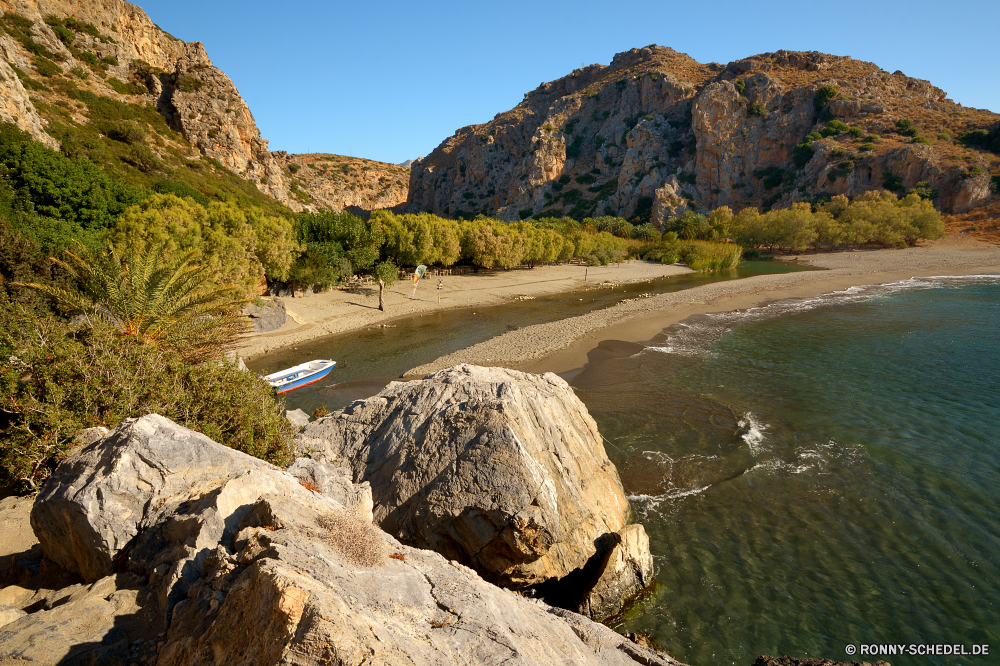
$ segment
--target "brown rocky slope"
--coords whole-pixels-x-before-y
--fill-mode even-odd
[[[230,79],[211,62],[201,42],[184,42],[163,31],[138,7],[122,0],[75,2],[67,0],[0,0],[3,15],[0,35],[0,119],[14,123],[51,148],[60,145],[46,130],[53,121],[69,127],[86,125],[89,121],[81,105],[69,94],[70,86],[113,100],[158,111],[179,137],[159,138],[152,148],[160,159],[206,156],[259,188],[264,193],[294,208],[302,208],[289,197],[289,184],[284,171],[270,153],[249,108]]]
[[[271,154],[286,172],[290,187],[289,196],[295,203],[312,210],[322,210],[364,212],[392,208],[406,202],[409,180],[409,167],[360,158],[329,154],[289,154],[283,151],[277,151]]]
[[[531,216],[570,214],[575,217],[611,214],[659,222],[690,207],[702,211],[720,206],[783,206],[825,195],[857,195],[883,186],[900,192],[937,190],[936,203],[945,212],[961,213],[995,200],[993,174],[1000,165],[995,155],[965,147],[956,140],[964,131],[996,127],[1000,115],[955,104],[930,83],[846,57],[788,51],[759,55],[725,65],[699,63],[684,54],[656,45],[615,55],[610,66],[590,65],[527,93],[522,103],[485,124],[465,126],[412,166],[408,210],[455,216],[482,213],[510,220]],[[827,128],[830,121],[844,122],[841,131],[807,142],[808,134]],[[796,147],[811,142],[811,155]]]

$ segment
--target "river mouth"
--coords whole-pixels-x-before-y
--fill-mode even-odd
[[[747,261],[736,269],[707,273],[692,273],[659,278],[650,281],[606,287],[598,286],[547,296],[495,305],[451,309],[388,321],[384,328],[372,327],[309,341],[264,355],[247,363],[251,371],[267,374],[313,359],[331,359],[337,361],[337,366],[325,380],[284,395],[287,410],[301,409],[309,413],[323,406],[330,412],[341,409],[355,400],[369,397],[410,369],[517,328],[574,317],[612,306],[624,300],[647,294],[652,295],[679,291],[717,282],[768,274],[775,274],[817,269],[808,265],[785,261]]]

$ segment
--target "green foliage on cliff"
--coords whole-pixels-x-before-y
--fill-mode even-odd
[[[960,142],[969,147],[985,150],[1000,154],[1000,127],[990,130],[980,129],[964,132],[959,138]]]
[[[283,415],[283,404],[274,399],[273,390],[260,378],[226,363],[188,364],[174,351],[141,344],[116,334],[108,327],[73,329],[52,315],[41,316],[22,305],[13,304],[0,292],[0,486],[14,485],[24,489],[37,488],[58,462],[66,456],[78,432],[84,428],[98,426],[112,427],[127,418],[156,412],[228,446],[279,465],[289,463],[292,454],[291,427]]]

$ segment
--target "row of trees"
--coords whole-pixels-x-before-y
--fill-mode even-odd
[[[745,247],[772,252],[779,250],[795,252],[826,247],[832,250],[845,246],[877,245],[884,247],[905,247],[922,238],[933,239],[945,236],[942,216],[929,201],[913,193],[901,199],[891,192],[871,191],[851,200],[841,194],[815,206],[805,202],[796,203],[786,209],[776,209],[761,213],[757,208],[746,208],[735,214],[729,207],[721,207],[706,215],[687,212],[669,221],[666,226],[666,233],[674,233],[682,239],[716,240],[729,239]]]

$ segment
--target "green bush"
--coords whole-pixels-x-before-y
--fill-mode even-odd
[[[520,219],[524,220],[530,218],[533,213],[533,208],[525,208],[518,211]]]
[[[988,131],[983,129],[979,129],[965,132],[959,137],[959,141],[963,144],[968,147],[991,151],[1000,154],[1000,127]]]
[[[931,141],[925,137],[917,136],[911,139],[910,143],[914,144],[933,145]]]
[[[950,141],[951,140],[951,136],[947,131],[938,133],[937,138],[940,140],[946,141]]]
[[[912,120],[906,119],[898,119],[895,125],[896,132],[902,136],[912,137],[917,135],[918,130]]]
[[[62,73],[61,68],[54,62],[42,56],[36,56],[33,61],[35,67],[39,74],[44,77],[49,78]]]
[[[596,177],[592,174],[588,173],[575,178],[576,182],[582,184],[590,184],[596,182]]]
[[[146,132],[139,124],[134,121],[123,121],[113,126],[108,130],[107,135],[114,140],[124,143],[132,145],[138,144],[144,142],[146,137]]]
[[[745,80],[739,79],[734,82],[734,84],[739,95],[743,96],[745,88]]]
[[[835,86],[827,84],[822,86],[815,91],[814,98],[814,104],[816,109],[819,110],[823,109],[829,102],[836,98],[839,92]]]
[[[752,116],[760,117],[766,120],[769,116],[769,112],[767,110],[765,105],[761,103],[752,103],[748,108],[748,115]]]
[[[210,200],[186,182],[169,180],[164,179],[156,182],[152,185],[151,190],[158,193],[165,194],[172,194],[179,197],[189,197],[198,203],[204,206],[209,204]]]
[[[286,465],[292,458],[291,428],[270,386],[264,380],[229,363],[208,362],[198,365],[185,364],[176,353],[121,338],[104,327],[75,331],[51,317],[40,317],[0,296],[0,430],[0,484],[17,484],[23,489],[37,488],[71,447],[74,438],[81,429],[96,426],[115,427],[121,420],[155,412],[202,433],[220,443],[278,465]]]
[[[150,172],[156,170],[160,167],[160,162],[155,153],[147,144],[130,145],[123,155],[122,160],[143,172]]]
[[[807,141],[796,145],[793,149],[793,161],[797,169],[802,169],[811,160],[815,152],[812,147],[812,143]]]

